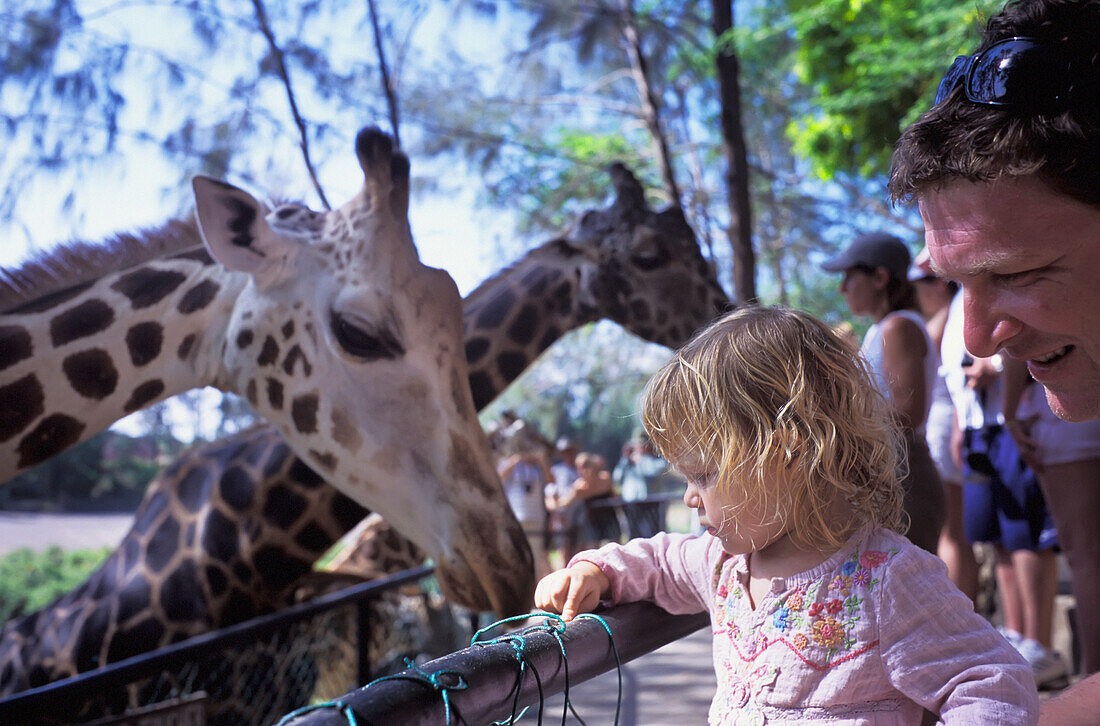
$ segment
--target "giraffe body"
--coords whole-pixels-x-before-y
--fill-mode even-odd
[[[184,390],[210,384],[245,396],[260,415],[278,426],[296,455],[352,499],[382,514],[434,558],[441,586],[455,602],[507,616],[528,609],[534,582],[529,548],[504,496],[469,391],[461,328],[461,299],[450,275],[420,263],[407,222],[409,163],[376,128],[362,130],[355,147],[365,179],[361,191],[345,205],[324,215],[291,203],[270,211],[241,189],[200,177],[195,179],[196,213],[205,247],[173,249],[157,258],[87,279],[49,295],[28,297],[0,317],[0,480],[102,430],[127,413]]]
[[[264,423],[223,441],[196,447],[184,453],[150,485],[129,534],[88,582],[43,610],[8,623],[0,635],[0,672],[0,694],[10,693],[112,662],[122,655],[140,652],[285,606],[318,557],[356,524],[366,511],[333,488],[303,460],[293,455],[277,428]],[[562,334],[593,320],[609,317],[643,338],[676,347],[729,304],[689,229],[674,213],[649,210],[633,177],[623,169],[615,171],[616,201],[608,208],[587,213],[571,231],[543,244],[480,285],[465,300],[463,322],[469,381],[479,408],[487,404]],[[348,549],[342,569],[361,575],[411,566],[417,556],[409,547],[372,527],[370,536]],[[182,584],[192,606],[184,616],[166,611],[163,587],[170,577]]]

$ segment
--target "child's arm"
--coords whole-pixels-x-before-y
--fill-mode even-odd
[[[696,613],[704,610],[713,599],[714,568],[723,557],[721,543],[712,536],[694,537],[682,534],[660,533],[648,539],[635,539],[625,544],[611,543],[600,548],[579,553],[571,561],[569,571],[583,565],[598,569],[604,579],[598,581],[599,590],[592,606],[602,599],[614,604],[646,600],[652,602],[674,614]],[[555,573],[545,579],[550,580],[561,573]],[[564,598],[559,602],[564,607]],[[562,588],[560,581],[556,588]]]
[[[1038,712],[1038,698],[1030,666],[986,620],[974,612],[973,605],[948,579],[945,566],[936,557],[915,548],[898,553],[878,585],[882,663],[892,684],[911,699],[939,715],[944,724],[1035,724]]]
[[[582,560],[571,567],[554,572],[544,578],[538,583],[535,593],[535,604],[537,608],[550,612],[559,613],[566,622],[570,621],[579,613],[591,612],[601,599],[605,598],[610,590],[610,581],[596,565]]]

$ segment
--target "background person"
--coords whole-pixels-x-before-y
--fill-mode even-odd
[[[1026,362],[1031,374],[1045,389],[1050,410],[1066,421],[1100,419],[1100,288],[1096,277],[1100,264],[1100,3],[1051,0],[1016,0],[990,19],[975,54],[955,59],[941,81],[935,104],[901,135],[892,158],[889,187],[893,200],[918,201],[932,260],[942,275],[961,282],[965,299],[966,346],[978,358],[1000,352]],[[1100,518],[1100,487],[1094,479],[1047,488],[1046,495],[1067,557],[1077,563],[1071,570],[1075,592],[1098,580],[1100,565],[1093,551],[1073,552],[1073,548],[1096,538],[1096,523]],[[1089,724],[1100,711],[1100,675],[1043,704],[1042,724]],[[1092,650],[1083,654],[1086,671],[1100,670],[1100,654]],[[1086,642],[1097,643],[1096,633],[1081,633]]]
[[[915,288],[919,307],[934,350],[940,361],[932,391],[932,398],[926,423],[925,430],[930,455],[935,463],[945,490],[946,516],[937,547],[937,553],[947,566],[949,575],[958,588],[974,601],[978,597],[978,565],[972,544],[966,540],[964,528],[962,463],[957,441],[961,439],[955,406],[946,382],[941,347],[951,302],[958,289],[958,284],[936,276],[932,271],[926,247],[915,259],[908,275]]]
[[[580,502],[565,503],[579,474],[575,466],[575,460],[579,452],[577,445],[568,437],[560,437],[555,445],[556,461],[550,468],[552,482],[546,486],[545,497],[551,541],[550,548],[560,550],[564,563],[578,550],[578,540],[583,513]]]
[[[911,255],[899,238],[883,233],[871,233],[859,236],[841,253],[822,265],[824,270],[843,273],[840,290],[852,314],[871,317],[874,322],[864,337],[861,352],[869,365],[877,388],[885,396],[895,420],[903,431],[903,458],[907,472],[902,482],[905,495],[904,509],[910,520],[907,536],[916,544],[930,552],[936,553],[946,514],[946,494],[924,437],[924,427],[939,361],[916,305],[915,291],[908,279]]]
[[[545,488],[553,479],[546,462],[545,456],[541,450],[524,448],[522,441],[515,440],[512,444],[505,443],[505,450],[517,448],[521,449],[505,455],[497,464],[505,494],[514,513],[522,526],[533,554],[537,577],[550,571],[548,552],[548,514],[545,501]]]

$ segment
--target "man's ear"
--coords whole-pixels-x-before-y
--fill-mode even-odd
[[[288,250],[289,243],[278,238],[264,219],[267,208],[246,192],[234,186],[203,176],[196,176],[192,181],[196,203],[196,215],[204,241],[212,256],[228,269],[247,273],[255,277],[279,268]]]

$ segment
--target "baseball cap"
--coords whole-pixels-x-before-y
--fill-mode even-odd
[[[853,267],[862,266],[874,269],[880,267],[886,268],[893,278],[906,279],[910,261],[910,251],[900,239],[887,233],[877,232],[859,235],[844,251],[825,262],[822,267],[825,271],[840,272]]]

